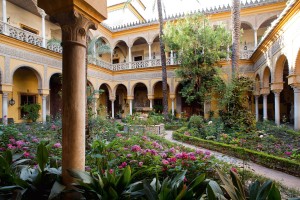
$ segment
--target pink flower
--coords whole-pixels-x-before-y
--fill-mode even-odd
[[[194,156],[190,156],[190,159],[194,161],[196,160],[196,157]]]
[[[162,158],[166,158],[167,156],[167,154],[165,153],[160,153],[160,155]]]
[[[148,140],[147,136],[142,136],[142,139],[146,141],[147,140]]]
[[[124,162],[119,166],[117,167],[120,169],[124,168],[128,165],[126,164],[128,163]]]
[[[196,154],[203,154],[203,151],[199,149],[197,149],[196,152]]]
[[[30,156],[30,153],[26,151],[23,153],[23,155],[26,159],[27,158]]]
[[[169,149],[169,152],[174,154],[176,151],[174,147],[173,147]]]
[[[52,146],[55,148],[61,148],[62,147],[60,143],[56,143]]]
[[[128,159],[129,158],[132,157],[132,154],[127,154]]]
[[[14,146],[11,144],[7,144],[9,150],[10,149],[16,149],[16,146]]]
[[[209,156],[211,153],[210,151],[205,151],[205,155]]]
[[[171,157],[173,158],[168,158],[168,161],[174,163],[177,161],[176,157]]]
[[[52,124],[51,127],[52,130],[56,130],[56,125]]]
[[[109,172],[111,174],[113,174],[114,170],[112,169],[110,169]]]
[[[151,149],[150,151],[151,155],[157,156],[156,155],[158,154],[156,150],[155,149]]]
[[[24,147],[21,149],[25,150],[25,151],[29,149],[29,147]]]
[[[168,165],[169,163],[167,160],[163,159],[162,162],[163,165]]]
[[[6,150],[3,146],[2,148],[1,146],[0,151],[5,151]]]
[[[20,147],[24,145],[24,141],[20,140],[18,141],[16,141],[16,146],[17,144],[18,148],[22,148]]]
[[[292,155],[292,152],[287,152],[289,151],[285,152],[285,155],[290,156]]]
[[[14,138],[10,138],[9,141],[10,143],[15,144],[15,139]]]
[[[141,167],[143,166],[143,162],[139,162],[138,164],[140,168]]]
[[[33,137],[32,142],[38,143],[40,141],[36,138],[34,138]]]
[[[142,149],[141,148],[139,145],[135,145],[131,147],[131,150],[134,152],[138,152]]]
[[[115,137],[121,137],[123,136],[119,133],[115,135],[117,136]]]
[[[91,171],[91,167],[89,166],[85,166],[85,171]]]
[[[231,169],[232,172],[237,173],[238,173],[237,169],[233,167]]]

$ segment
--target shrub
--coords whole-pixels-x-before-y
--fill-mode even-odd
[[[40,116],[39,111],[41,108],[40,104],[26,104],[22,106],[21,107],[21,108],[26,114],[24,118],[28,120],[32,120],[32,122],[36,122],[36,121],[39,117]]]

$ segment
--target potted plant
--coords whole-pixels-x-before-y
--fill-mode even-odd
[[[33,121],[31,122],[36,122],[39,117],[40,117],[39,111],[41,108],[40,104],[24,104],[21,108],[26,114],[25,113],[24,119],[29,120]]]

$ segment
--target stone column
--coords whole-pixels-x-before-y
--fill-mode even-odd
[[[76,11],[72,11],[68,13],[63,13],[52,16],[52,18],[60,24],[62,32],[62,41],[63,53],[62,58],[63,68],[62,72],[63,76],[62,93],[62,174],[63,182],[68,185],[73,182],[73,178],[70,177],[66,169],[85,170],[85,134],[86,90],[86,71],[85,67],[86,51],[86,39],[88,28],[96,29],[95,24]]]
[[[152,51],[151,53],[152,49],[151,47],[152,43],[148,43],[149,47],[149,60],[153,59],[152,58]]]
[[[268,94],[263,94],[263,120],[268,120],[268,116],[267,111],[268,105],[267,100]]]
[[[111,107],[112,113],[111,114],[111,118],[114,119],[114,111],[115,113],[114,109],[114,105],[115,99],[110,99],[111,103]]]
[[[128,52],[129,58],[128,57],[129,65],[129,69],[133,68],[132,67],[132,63],[131,65],[132,59],[132,54],[131,50],[132,46],[130,46],[129,48],[128,46],[128,50],[129,54]]]
[[[98,104],[99,94],[94,94],[93,101],[93,111],[94,115],[92,116],[97,117],[97,104],[98,106],[97,102]]]
[[[175,114],[175,108],[174,110],[175,105],[174,107],[175,102],[175,98],[173,98],[171,99],[172,103],[172,116],[176,115]]]
[[[257,33],[257,29],[254,29],[254,48],[256,48],[258,44]]]
[[[152,95],[148,95],[148,98],[150,102],[150,108],[152,111],[153,107],[153,102],[154,96]]]
[[[47,47],[46,44],[46,37],[45,24],[45,20],[46,14],[43,10],[41,13],[42,19],[42,39],[43,39],[42,43],[42,47],[46,48]]]
[[[3,92],[2,97],[2,121],[4,125],[7,125],[8,111],[8,94],[7,92]]]
[[[112,49],[111,52],[111,64],[113,64],[113,57],[114,49]]]
[[[2,15],[4,24],[3,27],[3,33],[6,35],[8,35],[7,26],[6,27],[7,19],[7,15],[6,6],[7,8],[6,4],[6,0],[2,0]]]
[[[42,97],[42,122],[45,123],[46,123],[47,109],[47,95],[41,95]]]
[[[276,125],[278,125],[279,127],[280,123],[280,94],[281,90],[274,90],[273,93],[274,91],[275,101],[275,121]]]
[[[294,129],[296,130],[300,130],[300,88],[298,88],[294,87]]]
[[[174,65],[174,61],[173,50],[171,50],[170,55],[170,64],[173,65]]]
[[[259,104],[258,99],[259,101],[259,97],[257,94],[255,97],[255,111],[256,121],[259,121]]]

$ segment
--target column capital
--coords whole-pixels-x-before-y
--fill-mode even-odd
[[[271,91],[276,95],[280,94],[282,91],[282,89],[276,89]]]
[[[48,89],[38,89],[38,92],[40,96],[48,96],[50,94],[50,90]]]
[[[98,99],[100,96],[100,94],[94,94],[93,97],[94,99]]]
[[[152,42],[148,42],[148,45],[152,45],[154,43]]]
[[[268,87],[263,87],[265,88],[261,88],[260,93],[260,94],[264,96],[265,95],[269,95],[270,93],[270,88]]]
[[[260,96],[260,92],[258,91],[253,91],[253,94],[256,98],[256,96]]]
[[[271,83],[271,89],[272,91],[279,90],[283,90],[283,86],[284,82],[274,82],[276,83]]]
[[[148,99],[151,100],[153,100],[154,99],[154,95],[148,95]]]
[[[45,11],[43,9],[39,9],[39,11],[38,11],[42,18],[45,18],[47,15]]]
[[[9,84],[3,84],[1,85],[0,86],[0,90],[1,92],[5,92],[9,93],[13,91],[13,85]]]
[[[97,28],[96,24],[87,18],[82,14],[74,10],[73,10],[68,13],[62,13],[56,14],[51,16],[51,21],[53,21],[57,23],[61,26],[62,34],[62,46],[67,45],[71,42],[72,43],[76,43],[81,45],[82,46],[86,47],[86,41],[87,31],[90,29],[96,30]]]
[[[134,98],[134,96],[127,96],[127,98],[125,99],[129,100],[133,100]]]
[[[176,94],[169,94],[170,99],[172,99],[172,100],[176,98]]]

